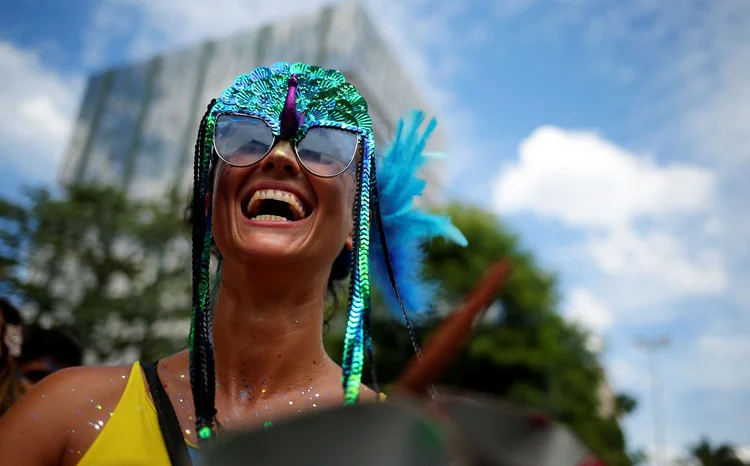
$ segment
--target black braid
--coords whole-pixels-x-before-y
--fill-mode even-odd
[[[356,167],[356,192],[353,210],[355,219],[353,223],[353,254],[351,254],[350,269],[349,294],[347,310],[352,308],[354,291],[354,287],[358,277],[359,272],[358,267],[358,254],[360,239],[359,211],[361,206],[362,176],[363,170],[363,158],[361,155]],[[344,359],[342,362],[342,367],[347,368],[351,368],[351,360],[353,353],[349,354],[344,354]],[[342,382],[349,374],[345,373]]]
[[[215,397],[215,373],[211,332],[211,300],[206,300],[205,305],[201,305],[200,284],[204,273],[202,259],[206,246],[203,240],[209,227],[211,206],[209,204],[207,217],[205,205],[205,192],[210,189],[211,180],[206,179],[212,160],[205,160],[204,149],[208,118],[216,100],[212,100],[201,121],[196,142],[194,156],[193,223],[192,242],[193,275],[192,279],[194,316],[193,325],[193,341],[190,368],[191,385],[194,401],[196,421],[196,430],[199,434],[199,441],[206,440],[200,437],[201,428],[211,428],[216,414],[214,403]]]
[[[411,323],[402,301],[398,287],[396,283],[395,276],[392,266],[388,250],[386,238],[380,210],[379,201],[376,170],[374,164],[373,165],[371,174],[373,195],[372,198],[372,208],[374,212],[374,219],[377,226],[389,278],[395,293],[402,312],[412,345],[417,356],[421,360],[422,354]]]
[[[378,396],[380,394],[380,390],[377,378],[377,372],[372,344],[372,335],[371,316],[369,312],[363,316],[363,323],[365,331],[365,341],[368,360],[373,389]]]
[[[396,281],[388,250],[386,237],[383,224],[380,208],[377,182],[376,165],[377,164],[373,163],[371,174],[372,194],[371,201],[374,214],[374,220],[377,225],[378,231],[385,260],[386,267],[390,281],[400,306],[411,342],[417,358],[421,361],[422,355],[411,321],[406,312]],[[437,391],[434,385],[430,385],[429,392],[432,398],[437,398]]]

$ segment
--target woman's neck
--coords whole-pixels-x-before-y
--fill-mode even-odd
[[[284,289],[275,289],[269,282],[267,286],[260,286],[254,281],[242,281],[256,286],[241,288],[226,280],[222,280],[222,285],[218,294],[213,325],[217,387],[217,398],[236,399],[241,390],[268,397],[286,391],[305,381],[336,372],[339,368],[330,359],[324,349],[322,339],[325,283],[312,283],[308,280],[300,286],[287,285]]]

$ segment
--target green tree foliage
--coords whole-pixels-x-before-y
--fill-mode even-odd
[[[0,294],[11,296],[33,315],[33,320],[67,328],[78,336],[87,352],[97,360],[117,359],[125,351],[145,359],[162,356],[185,344],[185,335],[171,337],[167,332],[160,332],[158,323],[169,323],[189,316],[189,274],[186,237],[181,222],[181,206],[178,202],[153,203],[128,200],[123,193],[107,187],[73,186],[66,189],[62,198],[55,198],[45,189],[28,190],[27,202],[17,204],[0,199]]]
[[[604,379],[597,357],[586,347],[587,335],[558,315],[558,296],[554,276],[542,270],[531,255],[520,247],[518,238],[504,229],[492,213],[456,203],[447,208],[447,212],[469,240],[469,246],[464,248],[438,240],[429,246],[426,273],[441,283],[440,309],[452,311],[480,278],[486,267],[497,258],[508,258],[513,264],[512,275],[497,297],[498,316],[488,316],[476,327],[472,340],[440,383],[463,389],[489,393],[529,407],[540,409],[572,428],[590,448],[612,466],[634,464],[626,452],[624,437],[617,417],[635,409],[635,400],[624,395],[618,396],[613,413],[603,413],[597,392]],[[384,318],[381,310],[374,310],[373,331],[378,376],[381,382],[393,381],[412,353],[410,342],[403,326],[391,319]],[[340,355],[342,344],[340,334],[332,332],[327,341],[332,355]],[[419,330],[422,340],[441,322],[438,317]]]
[[[709,439],[704,437],[700,441],[689,448],[693,461],[702,466],[748,466],[749,463],[743,461],[738,456],[734,447],[726,443],[717,445],[713,445]]]
[[[637,405],[637,401],[629,395],[625,394],[618,394],[615,398],[614,402],[615,404],[615,413],[617,417],[621,417],[627,415],[631,413],[636,409]]]

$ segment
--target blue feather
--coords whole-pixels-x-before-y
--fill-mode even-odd
[[[377,159],[377,184],[380,212],[390,260],[404,308],[410,319],[418,322],[428,316],[434,303],[434,298],[439,284],[424,279],[422,269],[425,253],[423,245],[437,237],[443,237],[462,246],[467,246],[467,241],[463,234],[453,225],[448,217],[433,214],[417,207],[414,203],[414,196],[422,196],[426,181],[418,176],[419,170],[432,155],[424,152],[427,140],[437,124],[434,118],[428,123],[424,131],[419,132],[426,115],[422,112],[413,112],[408,126],[403,119],[399,121],[395,138],[389,149]],[[377,224],[374,220],[371,224],[370,267],[371,277],[382,296],[388,309],[394,316],[401,318],[402,312],[390,280]]]

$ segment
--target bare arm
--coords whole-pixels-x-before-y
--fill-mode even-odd
[[[17,466],[59,466],[76,465],[98,434],[98,430],[86,429],[94,410],[113,410],[123,391],[125,382],[119,375],[128,372],[116,367],[82,367],[63,370],[44,379],[25,395],[0,418],[0,456],[2,463]]]
[[[59,406],[66,404],[64,387],[71,377],[68,371],[62,371],[43,380],[25,395],[0,418],[0,456],[5,464],[11,464],[19,466],[56,466],[61,463],[66,441],[66,431]]]

